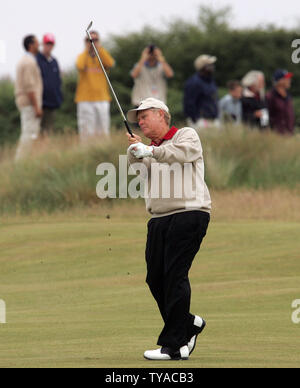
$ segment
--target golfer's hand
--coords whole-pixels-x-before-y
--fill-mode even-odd
[[[153,157],[153,147],[151,146],[147,146],[142,143],[136,143],[138,144],[133,144],[129,147],[129,151],[134,157],[138,159],[142,159],[148,157]]]
[[[126,133],[128,139],[129,145],[129,146],[133,144],[142,143],[142,140],[140,136],[133,134],[133,138],[130,134]]]

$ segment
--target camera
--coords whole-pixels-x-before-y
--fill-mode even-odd
[[[154,44],[150,44],[152,45],[149,45],[149,54],[153,54],[156,47]]]

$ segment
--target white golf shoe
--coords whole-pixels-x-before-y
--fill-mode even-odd
[[[170,348],[164,347],[160,349],[148,351],[147,350],[144,354],[144,358],[148,360],[159,361],[181,360],[188,360],[189,356],[189,351],[188,346],[185,346],[176,351],[172,351]]]
[[[191,355],[195,348],[198,335],[201,334],[204,329],[206,325],[206,322],[201,317],[197,316],[195,316],[194,325],[194,330],[195,334],[190,340],[188,343],[189,356],[190,355]]]

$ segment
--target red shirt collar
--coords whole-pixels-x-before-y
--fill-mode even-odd
[[[158,147],[166,140],[171,140],[177,132],[178,130],[177,128],[173,126],[163,138],[158,144],[153,141],[152,140],[151,146],[155,146]]]

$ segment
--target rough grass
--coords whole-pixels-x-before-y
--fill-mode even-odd
[[[292,188],[299,187],[300,181],[300,159],[299,155],[300,145],[300,138],[298,135],[294,137],[283,137],[268,131],[262,133],[256,130],[246,130],[243,128],[235,128],[229,127],[220,134],[219,132],[211,132],[204,135],[203,139],[203,143],[206,160],[206,171],[208,184],[214,188],[218,189],[242,187],[257,189],[267,189],[277,187],[285,187]]]
[[[262,190],[256,190],[236,189],[226,191],[212,190],[211,194],[213,205],[212,218],[216,221],[226,222],[237,221],[277,221],[300,222],[300,197],[298,191],[284,189]],[[60,222],[70,217],[77,220],[88,218],[97,220],[100,218],[112,217],[116,218],[121,217],[132,220],[138,219],[144,216],[145,212],[145,205],[143,200],[120,200],[116,203],[99,200],[90,206],[78,206],[75,208],[55,211],[50,214],[46,211],[34,211],[26,216],[26,220],[31,222],[44,221]],[[24,218],[23,215],[10,214],[6,213],[1,216],[1,223],[14,222],[23,222]]]
[[[6,147],[0,151],[0,214],[26,214],[37,211],[42,212],[50,212],[64,210],[99,203],[96,193],[96,186],[101,177],[96,177],[96,167],[103,162],[113,163],[118,171],[119,155],[126,155],[127,141],[123,133],[114,133],[110,140],[102,139],[84,147],[78,145],[77,137],[71,136],[59,136],[41,140],[32,151],[32,155],[25,162],[17,164],[13,163],[14,149]],[[270,133],[260,133],[256,131],[247,131],[240,128],[232,128],[219,132],[212,132],[201,135],[204,150],[206,166],[206,180],[210,189],[219,190],[230,190],[243,188],[247,190],[263,190],[286,189],[293,190],[296,196],[300,191],[300,137],[286,138]],[[119,200],[107,202],[116,204]]]

